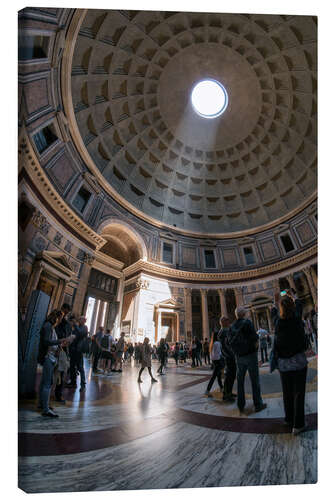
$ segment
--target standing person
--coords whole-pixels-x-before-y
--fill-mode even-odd
[[[109,374],[111,373],[112,363],[112,354],[111,350],[112,344],[112,339],[109,328],[108,328],[104,334],[103,332],[103,334],[99,341],[99,345],[101,350],[101,357],[103,361],[102,368],[103,369],[105,374]]]
[[[191,347],[192,367],[193,368],[199,365],[197,355],[197,339],[195,336],[192,341]]]
[[[157,371],[159,375],[164,375],[163,370],[165,367],[167,354],[167,350],[166,343],[164,338],[161,338],[157,349],[157,352],[160,363],[160,366]]]
[[[62,320],[59,322],[55,328],[57,334],[57,338],[60,340],[64,339],[70,336],[72,332],[72,326],[67,317],[71,310],[70,304],[64,303],[61,308],[61,311],[63,314]],[[58,370],[57,381],[55,388],[55,398],[57,402],[64,404],[67,403],[63,397],[63,391],[68,365],[67,363],[64,363],[65,370]],[[68,349],[64,345],[63,350],[63,356],[68,356]]]
[[[268,344],[267,339],[268,332],[264,329],[263,328],[259,328],[257,332],[257,333],[259,337],[259,344],[261,355],[261,360],[262,364],[268,361],[268,357],[267,348]]]
[[[138,383],[142,383],[143,382],[141,378],[142,373],[147,366],[148,370],[148,371],[151,378],[151,382],[157,382],[157,380],[153,377],[151,369],[151,359],[152,349],[149,343],[149,338],[145,337],[141,350],[142,351],[141,360],[141,366],[138,377]]]
[[[132,342],[130,342],[128,346],[127,353],[128,351],[129,360],[131,365],[131,363],[134,350]]]
[[[77,386],[76,379],[77,381],[77,370],[80,374],[80,392],[85,391],[86,382],[85,373],[83,363],[83,354],[81,348],[82,343],[88,336],[88,330],[86,324],[86,318],[81,315],[78,321],[78,325],[74,325],[74,332],[75,338],[71,345],[69,350],[70,354],[70,374],[71,380],[67,387],[72,388],[76,388]]]
[[[221,348],[223,357],[224,357],[226,369],[224,381],[223,396],[223,400],[225,401],[234,402],[236,395],[233,394],[232,391],[236,376],[236,363],[235,356],[230,346],[228,338],[230,334],[230,323],[229,318],[225,317],[221,317],[220,321],[221,327],[219,334],[219,339],[221,343]]]
[[[262,400],[259,377],[258,354],[258,337],[251,321],[245,318],[246,314],[246,310],[242,307],[237,307],[235,311],[236,321],[232,324],[230,334],[228,338],[229,344],[235,355],[237,370],[237,404],[241,415],[244,411],[245,405],[245,394],[244,385],[246,372],[248,371],[250,377],[255,411],[260,412],[268,406]]]
[[[318,354],[318,320],[317,305],[315,305],[315,307],[311,312],[311,319],[313,332],[314,336],[315,348],[315,353]]]
[[[221,371],[224,367],[224,360],[221,349],[221,344],[218,338],[218,334],[216,331],[211,338],[211,344],[210,348],[211,352],[211,357],[213,365],[213,373],[207,387],[205,394],[209,397],[211,397],[210,391],[216,378],[217,378],[218,382],[221,392],[223,391],[223,386],[221,376]]]
[[[125,332],[121,332],[120,338],[119,339],[116,344],[116,354],[115,371],[120,372],[122,372],[122,359],[125,347]]]
[[[275,327],[274,351],[281,380],[285,413],[285,422],[292,427],[292,432],[296,435],[306,430],[305,415],[304,407],[305,403],[306,380],[307,372],[307,361],[305,353],[306,345],[306,337],[302,320],[302,306],[300,301],[292,291],[288,291],[282,298],[279,293],[275,295],[275,305],[272,309],[272,317]]]
[[[196,355],[197,361],[202,367],[202,358],[201,360],[202,354],[202,343],[198,338],[196,344],[197,344]]]
[[[92,340],[93,348],[92,355],[93,353],[93,373],[97,373],[99,372],[98,367],[98,363],[102,353],[101,346],[101,339],[103,338],[104,332],[104,327],[100,326],[96,334],[94,335]]]
[[[57,338],[56,327],[61,321],[64,313],[58,310],[53,310],[47,318],[42,328],[40,338],[38,361],[43,367],[39,390],[39,406],[42,410],[42,416],[47,417],[58,417],[58,416],[49,405],[50,394],[53,382],[53,376],[57,360],[59,348],[61,346],[65,346],[73,337],[64,338],[60,340]]]
[[[180,346],[179,342],[176,342],[174,350],[174,356],[176,364],[176,366],[178,366],[178,362],[180,355]]]
[[[203,345],[203,347],[204,361],[207,366],[207,364],[209,365],[211,364],[210,357],[210,346],[207,338],[205,338]]]

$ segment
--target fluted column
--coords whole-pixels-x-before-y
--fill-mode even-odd
[[[274,294],[279,293],[280,293],[280,290],[279,279],[274,279],[273,282],[273,286]]]
[[[314,269],[310,266],[311,275],[316,289],[318,289],[318,282],[317,275]]]
[[[219,296],[220,300],[221,313],[221,317],[228,317],[228,315],[226,303],[225,289],[218,289]]]
[[[305,268],[303,271],[306,277],[310,290],[311,294],[314,304],[317,304],[317,291],[315,286],[313,280],[310,268]]]
[[[201,297],[202,320],[202,328],[203,340],[204,338],[208,338],[210,337],[209,332],[209,326],[208,309],[207,298],[208,290],[206,289],[200,289]]]
[[[244,305],[243,292],[242,287],[236,287],[234,290],[236,301],[236,306],[239,307]]]
[[[78,287],[77,288],[73,306],[73,313],[77,315],[81,315],[84,303],[85,296],[88,284],[90,273],[94,259],[92,255],[85,254],[84,258],[84,262],[81,270]]]
[[[287,276],[287,279],[289,283],[290,288],[293,288],[296,292],[296,287],[294,279],[293,274],[291,274]]]
[[[274,330],[274,329],[271,317],[271,313],[269,308],[266,308],[266,314],[269,327],[269,333],[272,334]]]
[[[186,337],[186,341],[188,341],[192,336],[192,298],[191,300],[192,294],[192,290],[189,288],[184,288],[185,302],[185,323]]]
[[[96,317],[98,306],[98,302],[100,302],[96,299],[95,298],[95,302],[92,315],[90,326],[90,334],[93,335],[94,326],[96,321]]]

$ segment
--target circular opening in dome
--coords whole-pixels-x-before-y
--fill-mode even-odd
[[[228,104],[228,95],[223,85],[218,81],[211,79],[206,79],[197,83],[192,90],[191,99],[194,110],[201,116],[207,118],[215,118],[221,115],[225,110]]]

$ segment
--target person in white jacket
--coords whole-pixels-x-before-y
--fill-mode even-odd
[[[209,397],[211,397],[210,391],[216,378],[218,382],[221,392],[223,392],[223,386],[221,374],[223,368],[225,364],[224,359],[222,353],[220,340],[219,342],[218,337],[218,332],[215,332],[211,340],[210,350],[213,367],[213,373],[211,378],[209,381],[205,394]]]

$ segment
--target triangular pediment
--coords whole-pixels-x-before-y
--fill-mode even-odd
[[[156,304],[156,306],[161,307],[159,306],[168,307],[177,307],[177,303],[174,299],[170,298]]]
[[[64,253],[55,251],[49,251],[45,250],[38,255],[39,259],[45,260],[50,262],[54,261],[62,266],[66,269],[71,273],[73,272],[73,269],[70,263],[68,258]]]

